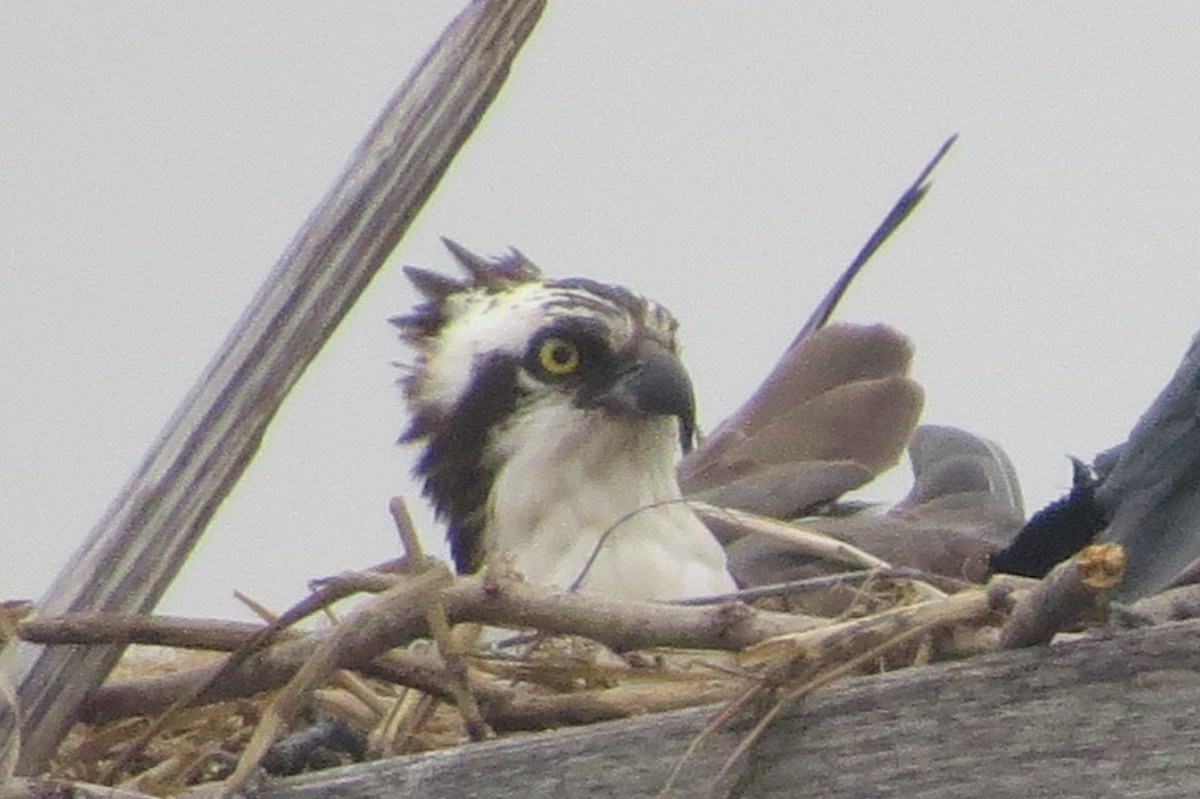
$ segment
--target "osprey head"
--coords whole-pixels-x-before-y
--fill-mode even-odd
[[[608,529],[647,505],[670,503],[668,533],[683,523],[689,540],[703,530],[705,556],[711,561],[716,543],[686,507],[681,507],[673,467],[680,451],[690,449],[694,435],[694,403],[690,379],[677,357],[676,322],[666,309],[623,288],[579,278],[547,279],[518,251],[495,261],[483,260],[449,241],[445,243],[469,275],[460,281],[408,266],[405,271],[426,299],[409,313],[392,320],[418,354],[402,384],[414,419],[402,439],[425,444],[416,469],[440,516],[446,519],[453,558],[459,572],[474,572],[492,555],[507,555],[530,580],[567,587]],[[675,557],[690,557],[689,544]],[[588,586],[613,589],[589,579]]]

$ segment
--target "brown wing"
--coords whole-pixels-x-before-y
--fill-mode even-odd
[[[913,352],[907,339],[884,325],[867,326],[839,324],[823,328],[793,345],[751,398],[680,464],[680,483],[686,495],[704,495],[715,503],[773,516],[788,515],[829,500],[863,484],[898,461],[919,416],[924,396],[919,385],[906,375]],[[720,502],[711,493],[720,489]]]

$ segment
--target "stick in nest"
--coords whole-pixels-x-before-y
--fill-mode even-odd
[[[722,709],[691,742],[672,770],[659,796],[668,796],[683,767],[705,740],[753,702],[775,690],[800,683],[777,700],[744,738],[722,767],[713,783],[719,783],[733,765],[753,744],[783,708],[818,689],[874,663],[903,645],[937,630],[960,626],[979,626],[993,620],[1004,611],[1005,595],[985,590],[974,590],[805,633],[782,636],[748,648],[741,656],[742,664],[759,670],[757,683]]]
[[[361,628],[367,621],[367,610],[371,611],[371,619],[377,622],[376,606],[427,607],[430,597],[452,580],[447,567],[430,559],[425,570],[400,582],[375,600],[371,608],[355,610],[328,636],[324,638],[265,711],[242,755],[234,772],[224,783],[221,790],[221,797],[233,796],[251,778],[272,744],[279,738],[281,732],[294,717],[311,692],[327,682],[344,657],[343,650],[353,648],[362,632]]]
[[[688,605],[707,605],[733,601],[745,602],[802,592],[822,592],[836,587],[857,585],[877,579],[902,580],[924,583],[945,595],[977,587],[979,584],[910,567],[890,567],[886,568],[864,569],[745,588],[729,594],[673,600],[671,604]]]
[[[425,557],[403,500],[397,497],[391,500],[389,507],[406,551],[406,558],[417,572],[409,579],[403,579],[378,599],[387,605],[399,600],[409,607],[422,607],[428,624],[442,649],[443,659],[450,677],[450,690],[472,740],[479,740],[490,734],[466,681],[466,670],[461,658],[450,651],[449,625],[439,591],[454,579],[447,567],[435,559]],[[255,772],[272,745],[295,716],[312,692],[327,682],[338,668],[343,644],[355,634],[355,628],[364,615],[363,610],[349,615],[332,635],[324,639],[266,710],[232,775],[225,781],[221,796],[231,796],[243,787]]]
[[[1000,631],[999,642],[1001,649],[1011,649],[1049,643],[1056,633],[1074,626],[1099,612],[1106,613],[1107,591],[1122,580],[1125,566],[1125,551],[1120,545],[1108,543],[1085,547],[1073,558],[1058,565],[1034,589],[1019,599],[1009,619]]]
[[[426,608],[425,616],[433,638],[437,645],[450,679],[450,686],[465,729],[470,740],[479,741],[492,736],[492,732],[484,721],[467,679],[466,665],[454,641],[441,592],[437,592],[430,596]],[[405,548],[406,557],[418,563],[426,560],[410,515],[401,497],[394,497],[389,504],[389,509]]]
[[[787,522],[756,514],[729,508],[723,508],[697,501],[688,501],[688,505],[699,518],[707,523],[711,520],[722,521],[733,524],[749,532],[758,533],[787,542],[807,554],[861,568],[889,568],[890,564],[864,550],[797,523]]]
[[[391,650],[425,633],[429,627],[420,610],[403,597],[384,594],[357,609],[354,623],[301,635],[289,632],[283,639],[223,669],[213,666],[102,686],[84,708],[84,718],[93,723],[128,716],[159,712],[185,693],[205,703],[251,695],[286,683],[324,641],[334,635],[347,636],[336,648],[341,665],[453,700],[445,669],[432,657]],[[823,626],[823,622],[806,617],[762,611],[739,605],[698,608],[617,601],[517,582],[473,577],[457,577],[443,595],[448,618],[516,628],[542,628],[558,633],[582,635],[622,650],[662,647],[735,650],[781,634]],[[155,629],[160,618],[85,615],[29,619],[19,626],[23,639],[41,643],[99,644],[118,640],[142,643],[162,643]],[[529,728],[532,717],[512,703],[512,695],[492,686],[484,716],[496,724]],[[193,620],[186,623],[196,630],[219,630],[204,635],[219,648],[239,648],[263,628]],[[567,713],[596,719],[615,717],[609,705],[592,703],[585,711]],[[188,637],[172,628],[172,640]]]

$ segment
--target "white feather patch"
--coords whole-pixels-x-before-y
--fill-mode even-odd
[[[561,397],[523,408],[494,438],[494,456],[503,463],[488,498],[487,557],[504,559],[531,581],[567,589],[576,582],[603,536],[604,543],[580,585],[581,590],[636,600],[666,600],[725,593],[737,589],[726,568],[725,551],[681,499],[673,465],[679,450],[677,420],[672,417],[633,418],[612,416],[600,410],[581,410],[561,401]]]
[[[413,398],[416,405],[431,405],[448,411],[470,384],[478,358],[497,352],[521,356],[536,332],[558,316],[595,316],[579,306],[556,305],[553,301],[576,295],[582,298],[595,298],[584,290],[548,286],[539,282],[519,285],[506,292],[495,294],[475,290],[452,296],[447,301],[451,318],[434,343],[434,348],[425,354],[425,366],[420,385],[420,395]],[[603,317],[604,327],[610,334],[615,350],[634,334],[634,321],[624,314],[613,313]]]

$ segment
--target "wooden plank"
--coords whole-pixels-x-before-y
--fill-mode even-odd
[[[684,749],[715,708],[709,707],[516,737],[309,774],[266,784],[257,799],[390,799],[397,796],[430,799],[459,799],[463,797],[487,797],[491,799],[544,799],[568,797],[653,797],[659,792]],[[737,741],[735,733],[721,732],[690,763],[680,781],[687,789],[673,796],[704,796],[696,787],[708,786]]]
[[[837,799],[853,797],[1065,797],[1195,797],[1200,789],[1200,624],[1186,623],[1119,635],[1106,640],[1079,642],[1002,654],[855,682],[822,697],[805,710],[790,713],[756,751],[750,765],[757,779],[747,797],[781,797],[797,785],[807,785],[808,795]]]
[[[500,88],[519,49],[540,16],[545,0],[477,0],[455,19],[393,97],[339,179],[296,236],[208,368],[184,400],[118,498],[57,577],[37,611],[48,614],[79,611],[150,612],[172,580],[212,516],[253,457],[269,423],[289,391],[401,237]],[[81,703],[109,672],[122,647],[50,647],[14,643],[0,655],[0,677],[7,677],[19,698],[20,735],[13,735],[16,714],[10,702],[0,700],[0,754],[20,750],[18,773],[33,774],[57,746]]]
[[[1119,633],[1105,639],[1078,641],[846,681],[784,712],[730,777],[713,795],[748,799],[918,797],[953,799],[968,796],[1021,799],[1078,797],[1192,797],[1200,795],[1200,621]],[[264,786],[263,799],[375,799],[379,797],[629,797],[655,797],[676,760],[715,711],[710,707],[479,744],[275,781]],[[712,779],[750,722],[744,720],[719,734],[690,762],[673,797],[708,796]]]

